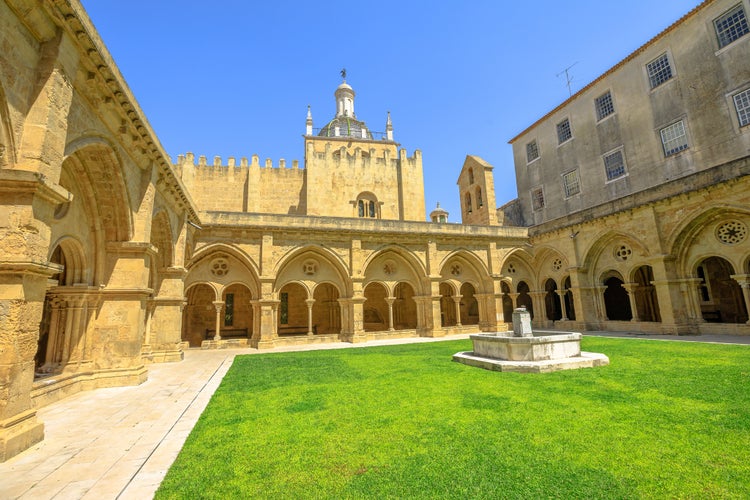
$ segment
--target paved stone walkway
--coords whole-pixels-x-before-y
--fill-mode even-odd
[[[82,392],[39,410],[38,414],[45,427],[45,440],[6,462],[0,464],[0,499],[151,499],[184,442],[236,355],[259,353],[251,349],[232,350],[188,350],[183,362],[150,365],[148,380],[140,386],[103,389]],[[625,332],[590,332],[586,335],[750,344],[750,338],[726,335],[678,337],[644,335]],[[370,342],[363,344],[340,343],[279,348],[262,352],[270,352],[361,347],[389,344],[464,339],[469,335],[460,335],[437,339],[420,338]]]

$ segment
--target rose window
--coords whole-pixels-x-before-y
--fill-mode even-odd
[[[747,233],[747,226],[740,221],[734,220],[723,223],[716,228],[716,237],[720,242],[728,245],[732,245],[740,243],[746,239]]]

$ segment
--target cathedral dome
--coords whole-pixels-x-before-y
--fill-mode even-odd
[[[372,134],[363,122],[351,117],[350,116],[338,116],[333,119],[321,129],[318,135],[322,137],[348,137],[373,140]]]

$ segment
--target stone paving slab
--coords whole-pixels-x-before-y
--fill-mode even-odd
[[[235,355],[277,352],[365,347],[406,343],[417,343],[470,338],[468,334],[437,338],[388,339],[358,344],[338,343],[303,346],[288,346],[262,351],[251,349],[188,350],[182,362],[149,365],[149,380],[138,386],[99,389],[81,392],[39,410],[38,414],[45,427],[45,440],[0,465],[0,499],[88,499],[97,500],[113,498],[142,500],[152,497],[182,447],[185,440],[233,361]],[[586,334],[618,337],[750,344],[750,338],[727,335],[684,337],[647,336],[625,332],[590,332]]]

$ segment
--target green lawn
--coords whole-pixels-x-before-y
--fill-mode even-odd
[[[494,373],[450,361],[453,353],[472,349],[470,340],[337,350],[238,356],[157,492],[156,498],[729,498],[750,498],[750,347],[625,339],[583,338],[583,350],[608,354],[611,366],[543,374]]]

